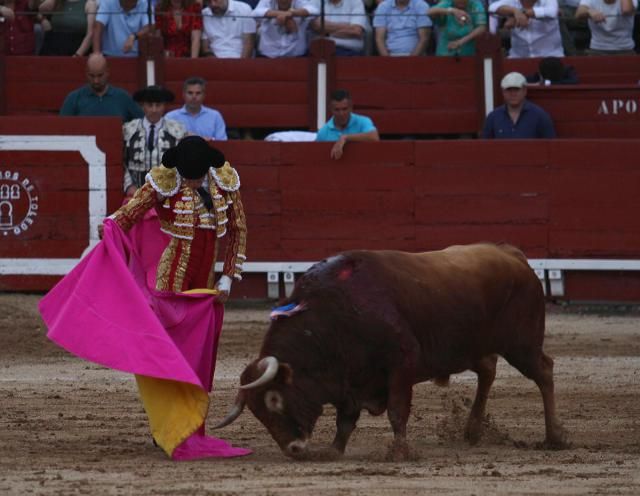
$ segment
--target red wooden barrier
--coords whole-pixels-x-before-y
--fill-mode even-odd
[[[121,203],[122,165],[122,147],[121,120],[110,117],[98,118],[40,117],[8,117],[0,118],[0,134],[7,141],[0,141],[0,202],[7,200],[2,193],[14,187],[15,192],[10,200],[11,206],[6,203],[0,207],[0,258],[43,259],[78,258],[90,243],[89,212],[101,203],[109,213]],[[1,275],[0,290],[26,290],[50,287],[60,277]],[[105,154],[107,190],[98,189],[100,177],[94,174],[90,178],[89,169],[96,166],[87,162],[94,157],[93,148]],[[29,140],[20,140],[19,135],[29,135]]]
[[[260,142],[226,142],[218,144],[240,172],[249,228],[248,261],[314,261],[341,250],[357,248],[419,250],[439,249],[451,244],[483,241],[509,242],[521,247],[530,258],[640,258],[640,221],[635,214],[640,206],[638,197],[640,140],[562,140],[529,142],[459,141],[352,143],[341,161],[329,160],[329,144],[284,144]],[[87,219],[87,163],[76,152],[7,151],[5,145],[0,152],[2,167],[28,178],[39,193],[38,216],[28,229],[16,235],[1,235],[0,258],[77,258],[87,244],[89,229]],[[121,201],[120,127],[117,119],[47,118],[0,118],[0,135],[17,134],[98,135],[97,145],[106,152],[108,211],[114,210]],[[607,284],[594,288],[594,277],[608,281],[607,274],[590,274],[586,284],[570,274],[571,298],[597,295],[606,299]],[[2,289],[36,289],[49,286],[53,278],[2,277]],[[235,296],[265,296],[265,277],[248,276],[234,291]],[[622,274],[615,279],[625,283],[615,293],[620,298],[640,300],[640,285],[634,275]]]
[[[336,86],[349,89],[354,96],[355,110],[371,117],[381,133],[388,134],[475,134],[478,129],[478,114],[480,110],[477,94],[479,81],[475,59],[471,57],[458,58],[450,57],[417,57],[413,58],[371,57],[350,58],[338,57],[336,61]]]
[[[303,58],[287,59],[260,59],[244,60],[211,58],[202,60],[182,59],[167,59],[163,83],[177,95],[176,107],[181,103],[182,86],[185,79],[196,75],[207,80],[207,90],[205,104],[215,108],[222,113],[228,126],[233,127],[271,127],[282,128],[309,127],[308,109],[309,101],[308,59]]]
[[[630,84],[638,84],[640,80],[640,61],[636,55],[626,56],[598,57],[580,56],[566,57],[562,59],[564,65],[570,65],[575,68],[581,84],[603,84],[607,85]],[[504,59],[503,64],[505,74],[512,71],[520,72],[526,75],[531,75],[537,73],[540,57],[530,59]]]
[[[393,135],[474,135],[482,118],[481,65],[473,58],[414,57],[408,58],[352,57],[334,57],[323,54],[328,59],[329,75],[328,88],[345,87],[352,92],[357,111],[371,116],[382,133]],[[157,78],[174,91],[178,98],[173,107],[180,106],[182,82],[188,77],[198,75],[208,80],[206,104],[220,109],[229,127],[246,127],[286,129],[315,128],[315,78],[314,58],[231,60],[213,59],[167,59],[156,67]],[[562,137],[638,137],[637,118],[623,113],[639,101],[633,86],[623,86],[640,80],[640,65],[636,57],[576,57],[565,59],[576,67],[583,83],[607,84],[598,88],[584,85],[558,90],[561,94],[532,89],[530,93],[533,100],[549,106]],[[4,94],[0,107],[11,115],[43,113],[57,113],[66,95],[84,83],[85,59],[65,57],[4,57],[0,77],[5,73],[0,89]],[[111,59],[111,82],[131,92],[142,86],[141,62],[136,59]],[[496,67],[502,63],[505,71],[515,70],[533,74],[537,67],[538,59],[514,60],[495,60]],[[612,106],[609,114],[594,113],[593,106],[607,99]],[[625,102],[621,112],[615,112],[615,101]]]
[[[5,96],[8,114],[13,115],[38,114],[45,113],[58,114],[65,98],[68,93],[86,84],[85,70],[86,66],[86,59],[82,58],[62,57],[41,57],[15,56],[3,58],[6,64]],[[137,90],[140,86],[137,59],[123,58],[109,59],[110,69],[110,81],[114,86],[118,86],[130,92]]]
[[[640,136],[640,85],[558,85],[546,87],[529,87],[528,92],[529,98],[549,112],[553,119],[559,138],[636,138]]]

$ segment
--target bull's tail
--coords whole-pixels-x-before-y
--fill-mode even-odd
[[[433,378],[433,380],[434,384],[440,387],[448,387],[450,382],[450,377],[451,376],[448,375],[444,376],[440,376]]]

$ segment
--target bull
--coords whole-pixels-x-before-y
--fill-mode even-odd
[[[409,453],[406,432],[414,384],[429,380],[446,386],[450,375],[472,369],[478,376],[477,390],[465,428],[464,438],[473,445],[481,438],[487,398],[495,376],[498,355],[538,385],[543,401],[546,431],[545,446],[559,448],[566,446],[566,433],[556,415],[552,358],[544,353],[545,301],[540,282],[521,251],[509,245],[476,244],[465,246],[453,246],[441,251],[410,253],[395,251],[352,251],[339,254],[314,265],[298,280],[288,301],[293,308],[271,322],[259,355],[241,374],[239,391],[232,410],[216,427],[228,425],[238,417],[246,405],[267,429],[285,454],[295,458],[305,458],[312,432],[325,404],[333,404],[336,410],[336,433],[331,447],[343,454],[363,408],[376,416],[386,411],[394,436],[387,456],[394,460],[406,459]]]

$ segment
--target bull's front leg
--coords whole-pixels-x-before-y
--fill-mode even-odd
[[[341,455],[344,454],[348,441],[354,429],[360,416],[360,410],[354,412],[341,408],[337,408],[336,427],[336,434],[332,444],[332,448]]]
[[[413,373],[413,369],[402,369],[392,374],[389,384],[389,392],[387,406],[387,414],[393,430],[394,438],[386,457],[391,461],[403,461],[409,459],[409,449],[406,437],[406,429],[410,411],[412,395]]]

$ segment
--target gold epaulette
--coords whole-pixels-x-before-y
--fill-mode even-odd
[[[171,196],[177,193],[180,187],[180,182],[175,168],[167,168],[161,165],[157,167],[153,167],[146,176],[146,180],[151,184],[155,191],[156,191],[163,196]]]
[[[240,187],[240,179],[236,170],[227,162],[219,169],[211,168],[212,175],[218,187],[225,191],[237,191]]]

